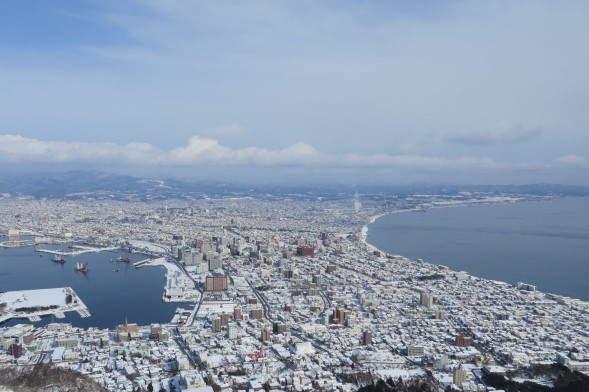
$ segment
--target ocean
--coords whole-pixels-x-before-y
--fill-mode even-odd
[[[367,242],[385,252],[415,259],[419,258],[433,264],[443,264],[456,271],[465,271],[474,276],[511,283],[522,282],[535,285],[540,291],[589,300],[589,198],[558,198],[553,200],[463,206],[431,209],[424,212],[409,211],[390,214],[380,218],[368,226]]]
[[[39,326],[52,322],[70,322],[73,326],[83,328],[94,327],[111,329],[125,322],[147,325],[151,323],[165,323],[171,321],[177,307],[189,307],[187,303],[165,303],[161,300],[165,283],[165,267],[148,266],[137,269],[133,267],[132,263],[148,258],[140,254],[133,254],[131,263],[110,261],[126,253],[106,251],[97,253],[88,253],[75,256],[65,256],[66,263],[62,264],[53,262],[51,254],[36,252],[34,246],[16,248],[0,249],[0,291],[28,290],[35,289],[63,287],[72,287],[91,312],[91,317],[82,318],[75,312],[66,313],[66,319],[45,317],[34,325]],[[74,270],[77,262],[89,262],[89,271],[85,274]],[[40,245],[39,248],[65,250],[69,244],[60,245]],[[30,322],[26,319],[8,321],[1,326]]]

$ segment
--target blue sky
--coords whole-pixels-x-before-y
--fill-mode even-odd
[[[4,169],[61,170],[80,167],[133,174],[258,182],[289,181],[397,183],[424,182],[487,183],[553,182],[589,185],[589,113],[589,50],[589,28],[585,20],[589,6],[586,1],[283,1],[72,1],[13,0],[2,3],[0,20],[0,163]]]

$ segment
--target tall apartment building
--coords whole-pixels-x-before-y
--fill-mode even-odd
[[[458,386],[459,386],[465,382],[467,377],[467,373],[465,369],[461,366],[459,366],[454,372],[453,379],[453,383]]]
[[[227,335],[228,339],[236,339],[237,337],[237,327],[235,323],[229,323],[227,326]]]
[[[261,332],[261,340],[264,342],[270,341],[271,339],[271,333],[267,329],[263,329]]]
[[[423,293],[420,293],[420,305],[422,305],[429,309],[433,307],[434,298],[433,294],[425,292],[421,292]]]
[[[362,345],[368,345],[372,344],[372,332],[370,331],[364,331],[362,335]]]
[[[255,309],[251,309],[250,312],[250,318],[253,319],[262,319],[263,315],[263,311],[261,308],[257,308]]]

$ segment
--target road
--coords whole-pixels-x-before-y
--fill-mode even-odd
[[[180,334],[178,330],[178,328],[173,328],[173,332],[174,338],[178,346],[186,356],[191,364],[195,369],[198,369],[198,364],[196,360],[193,356],[189,349],[187,348],[183,338]]]
[[[264,318],[268,319],[268,320],[272,321],[271,317],[270,316],[270,307],[267,302],[264,295],[263,295],[253,286],[249,280],[250,279],[246,279],[246,281],[252,290],[254,294],[258,299],[263,308],[263,312]]]

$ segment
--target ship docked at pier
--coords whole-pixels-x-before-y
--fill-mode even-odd
[[[59,254],[57,254],[53,256],[52,259],[53,262],[62,264],[65,263],[65,259],[64,259],[63,255]]]

